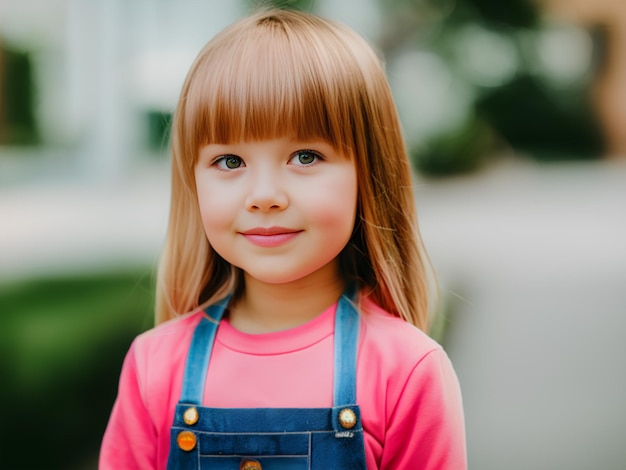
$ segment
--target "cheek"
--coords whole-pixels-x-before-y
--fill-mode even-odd
[[[334,184],[323,188],[318,188],[317,192],[320,204],[316,205],[316,218],[319,224],[329,230],[338,234],[338,232],[347,232],[347,238],[351,235],[355,220],[357,201],[357,190],[356,177],[350,174],[349,177],[342,178]]]
[[[206,234],[211,242],[211,239],[219,229],[229,225],[230,214],[232,214],[232,210],[216,195],[208,191],[199,190],[197,194],[201,218]]]

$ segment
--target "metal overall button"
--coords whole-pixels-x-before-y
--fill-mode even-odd
[[[350,408],[346,408],[341,410],[338,417],[340,423],[343,428],[348,429],[352,429],[356,425],[357,419],[355,414]]]
[[[240,467],[240,470],[262,470],[262,468],[261,463],[255,460],[245,459],[241,462],[239,469]]]
[[[188,425],[192,425],[196,424],[199,418],[198,412],[196,408],[195,407],[191,407],[186,409],[183,415],[183,419],[186,424]]]
[[[181,431],[177,437],[177,443],[180,449],[187,452],[193,450],[196,445],[196,438],[195,434],[189,431]]]

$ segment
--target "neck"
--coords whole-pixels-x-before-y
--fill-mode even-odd
[[[339,276],[324,277],[311,279],[309,278],[286,284],[268,284],[245,275],[245,294],[230,308],[230,319],[231,325],[242,332],[254,334],[274,332],[293,328],[308,322],[337,302],[346,286]]]

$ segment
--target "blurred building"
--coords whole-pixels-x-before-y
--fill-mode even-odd
[[[129,2],[114,0],[103,2],[93,0],[7,1],[0,2],[0,42],[3,46],[2,95],[0,118],[0,148],[4,157],[24,158],[34,152],[44,159],[51,153],[71,168],[81,167],[87,173],[103,178],[121,174],[124,168],[149,154],[162,151],[166,146],[161,127],[174,106],[185,74],[198,50],[214,33],[243,13],[243,2],[207,2],[158,0],[140,0]],[[18,138],[17,131],[33,133],[30,138]],[[37,150],[31,145],[41,143]]]

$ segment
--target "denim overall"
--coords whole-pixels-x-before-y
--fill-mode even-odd
[[[171,435],[168,470],[214,469],[251,470],[293,470],[366,469],[363,433],[359,407],[356,403],[356,362],[358,339],[359,316],[350,298],[345,293],[338,302],[335,321],[334,348],[334,406],[330,408],[270,408],[234,409],[201,407],[203,390],[210,357],[217,329],[229,300],[229,297],[207,308],[194,333],[187,359],[180,400],[177,405]]]

